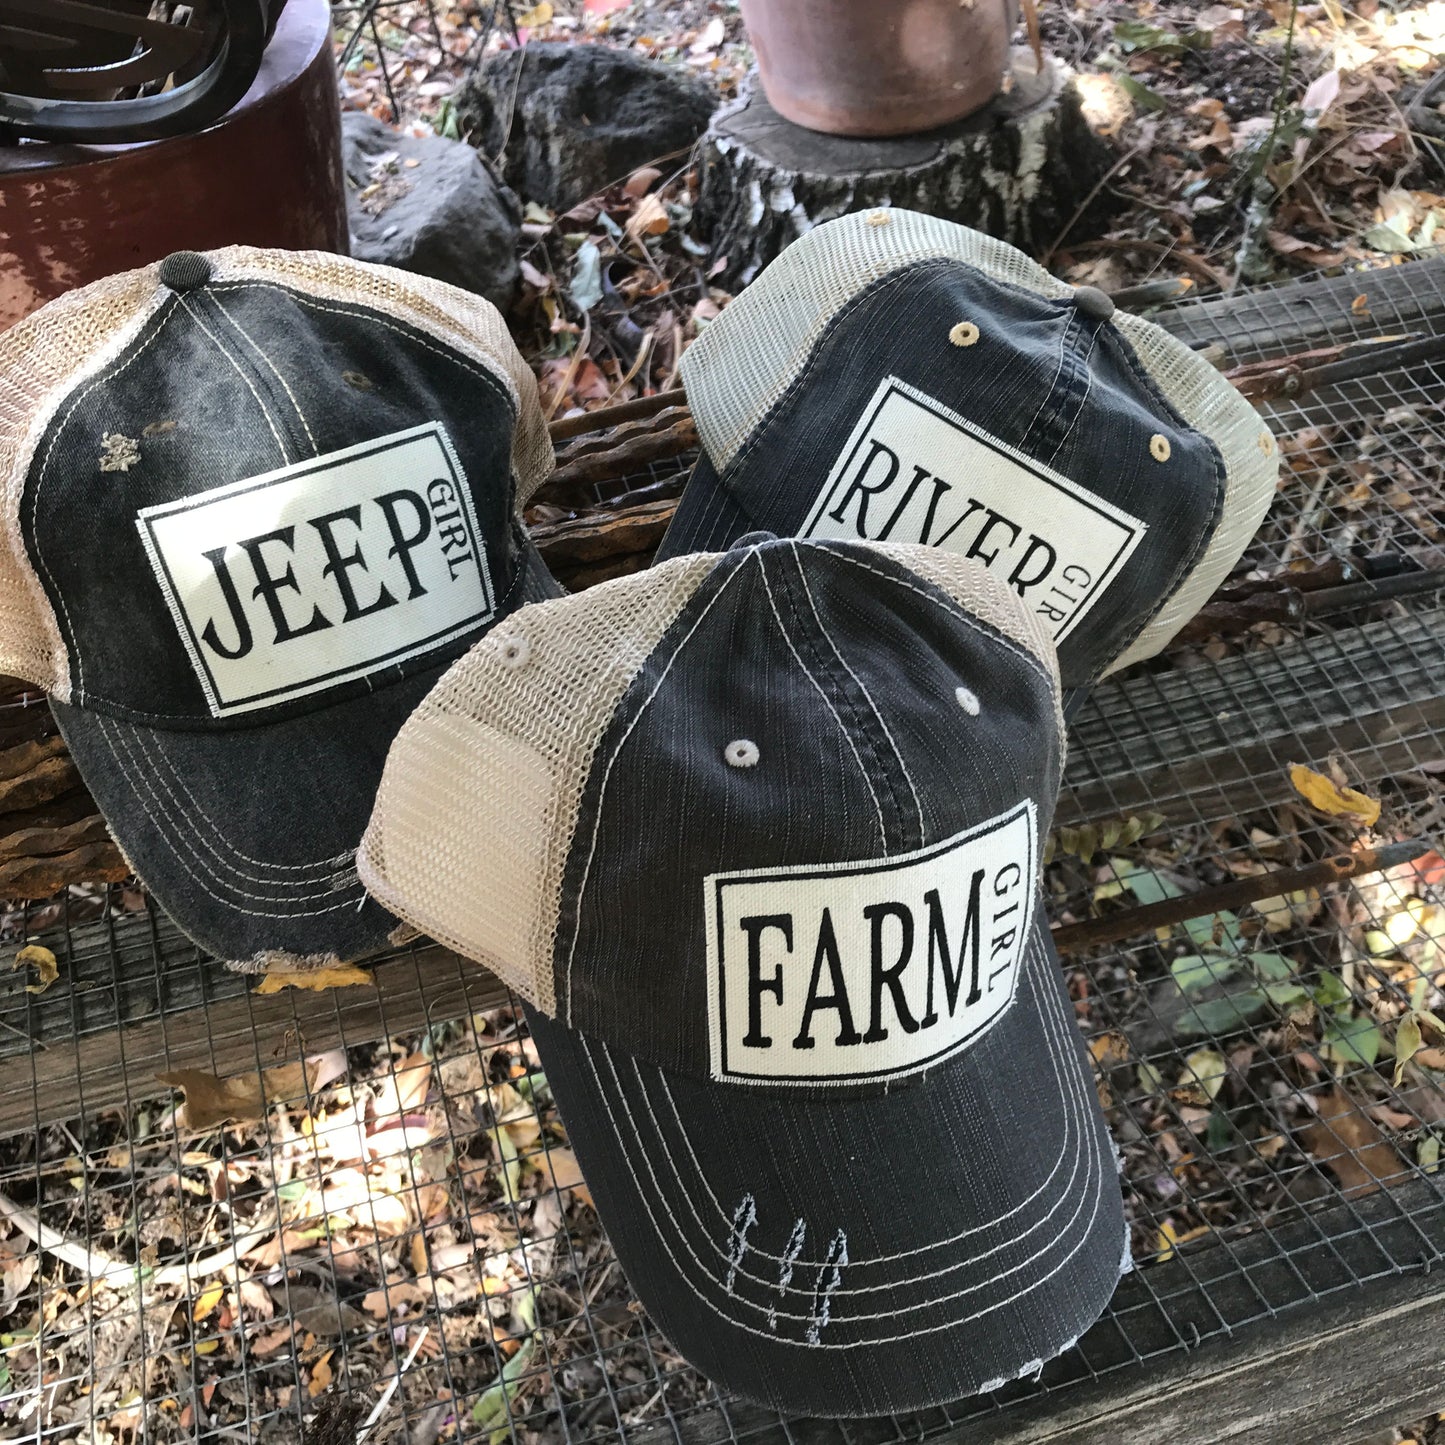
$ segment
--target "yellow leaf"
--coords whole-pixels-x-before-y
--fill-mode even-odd
[[[333,1381],[333,1373],[329,1364],[334,1351],[330,1349],[311,1366],[307,1392],[313,1399],[330,1387]]]
[[[516,18],[517,27],[536,28],[548,24],[552,21],[554,14],[553,6],[549,0],[540,0],[537,4]]]
[[[1162,1262],[1172,1257],[1176,1251],[1176,1246],[1192,1241],[1209,1233],[1209,1226],[1201,1225],[1181,1233],[1177,1231],[1171,1222],[1166,1221],[1161,1227],[1156,1238],[1157,1262]]]
[[[1293,786],[1314,808],[1329,815],[1354,818],[1366,826],[1373,826],[1379,819],[1381,803],[1352,788],[1341,788],[1327,777],[1297,763],[1290,768],[1290,778]]]
[[[1193,1082],[1201,1089],[1211,1103],[1217,1098],[1228,1072],[1228,1065],[1224,1057],[1214,1050],[1203,1048],[1195,1051],[1186,1058],[1184,1070],[1180,1077],[1180,1084],[1186,1086]]]
[[[349,986],[372,985],[373,979],[369,972],[352,964],[300,972],[267,973],[254,992],[258,995],[277,994],[287,988],[320,991]]]
[[[193,1309],[192,1317],[195,1322],[199,1322],[208,1316],[219,1304],[224,1294],[224,1284],[214,1284],[206,1289],[198,1298]]]
[[[1421,1030],[1417,1016],[1413,1012],[1406,1015],[1399,1021],[1394,1044],[1396,1061],[1393,1081],[1396,1088],[1400,1085],[1406,1065],[1422,1046]]]
[[[195,1354],[204,1356],[216,1352],[220,1346],[220,1340],[216,1339],[211,1339],[198,1342],[194,1347]]]
[[[1392,945],[1399,946],[1409,941],[1417,931],[1417,921],[1409,909],[1405,908],[1393,914],[1386,920],[1384,931]]]
[[[12,969],[29,965],[36,969],[39,979],[38,984],[26,985],[26,993],[41,994],[58,979],[58,963],[55,955],[50,949],[37,945],[30,945],[18,950],[12,965]]]

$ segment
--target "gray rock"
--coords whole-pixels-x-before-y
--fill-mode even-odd
[[[487,155],[499,159],[505,180],[523,196],[564,211],[649,162],[691,147],[705,128],[717,101],[709,86],[678,69],[599,44],[538,42],[491,57],[458,96],[458,111],[464,131]]]
[[[352,254],[359,259],[396,266],[478,293],[504,310],[513,301],[520,277],[516,248],[522,211],[515,195],[498,181],[474,149],[463,143],[438,137],[416,138],[404,135],[363,112],[343,114],[343,146]]]

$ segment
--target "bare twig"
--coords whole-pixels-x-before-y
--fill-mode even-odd
[[[242,1257],[268,1238],[278,1226],[273,1222],[249,1232],[212,1255],[155,1270],[123,1262],[106,1253],[71,1240],[41,1222],[35,1213],[0,1194],[0,1214],[41,1249],[85,1275],[91,1283],[110,1283],[120,1289],[138,1284],[159,1285],[183,1285],[238,1264]]]
[[[429,1333],[429,1326],[423,1326],[405,1360],[391,1379],[368,1417],[356,1434],[356,1445],[361,1445],[368,1433],[381,1417],[386,1409],[404,1373],[410,1368]]]
[[[1107,917],[1053,928],[1054,946],[1061,952],[1076,954],[1093,947],[1144,934],[1185,921],[1312,887],[1320,887],[1367,873],[1382,871],[1416,859],[1431,848],[1426,840],[1409,840],[1340,854],[1296,868],[1271,871],[1179,897],[1131,909]]]

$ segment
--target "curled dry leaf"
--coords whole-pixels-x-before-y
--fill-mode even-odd
[[[1318,1118],[1299,1132],[1300,1136],[1311,1155],[1333,1171],[1347,1196],[1358,1196],[1375,1191],[1383,1180],[1394,1178],[1404,1171],[1404,1164],[1374,1122],[1348,1093],[1337,1086],[1321,1097]]]
[[[661,178],[662,173],[658,168],[651,166],[643,166],[632,173],[624,185],[622,193],[630,199],[639,199],[647,193],[655,182]]]
[[[327,1350],[311,1367],[309,1376],[308,1393],[313,1400],[333,1384],[333,1374],[329,1362],[335,1350]]]
[[[268,972],[254,991],[259,995],[270,995],[291,988],[314,991],[323,991],[341,987],[371,985],[373,981],[371,974],[366,970],[350,964],[301,972]]]
[[[1297,763],[1290,768],[1290,780],[1297,792],[1316,809],[1331,816],[1352,818],[1367,827],[1372,827],[1379,820],[1381,803],[1352,788],[1340,786],[1324,775]]]
[[[321,1074],[322,1060],[313,1059],[300,1063],[286,1064],[257,1073],[222,1079],[201,1070],[180,1070],[157,1076],[160,1082],[183,1091],[184,1103],[177,1117],[181,1128],[203,1130],[228,1122],[260,1119],[269,1104],[304,1098],[309,1089],[314,1089]]]
[[[17,952],[12,968],[30,966],[35,968],[39,981],[35,984],[27,984],[25,992],[33,994],[42,994],[58,979],[58,964],[55,954],[49,949],[39,945],[28,945]]]
[[[671,225],[668,214],[661,200],[654,193],[643,197],[624,227],[630,237],[637,239],[646,236],[658,236],[666,233]]]

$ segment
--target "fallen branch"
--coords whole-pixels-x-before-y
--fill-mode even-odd
[[[1165,927],[1313,887],[1321,887],[1367,873],[1382,871],[1412,861],[1429,851],[1431,845],[1425,840],[1410,840],[1339,854],[1299,867],[1276,870],[1092,920],[1053,927],[1053,942],[1060,953],[1078,954],[1098,946],[1148,934]]]
[[[188,1286],[191,1282],[240,1264],[243,1257],[269,1238],[278,1226],[272,1223],[250,1231],[214,1254],[157,1269],[128,1264],[100,1251],[71,1240],[41,1222],[35,1213],[0,1194],[0,1214],[41,1249],[82,1274],[93,1284],[109,1283],[118,1288],[171,1285]]]

